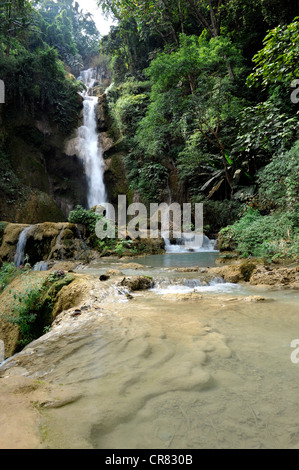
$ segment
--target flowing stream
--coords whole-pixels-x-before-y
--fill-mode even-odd
[[[58,317],[47,334],[1,365],[0,378],[33,380],[32,390],[25,384],[22,394],[29,393],[30,401],[38,406],[42,417],[40,436],[42,448],[63,449],[239,449],[299,448],[299,426],[298,405],[299,365],[291,361],[291,342],[299,337],[298,292],[260,288],[226,283],[221,279],[204,279],[205,268],[214,266],[218,255],[214,242],[205,237],[202,246],[186,247],[183,240],[175,246],[166,239],[166,255],[146,257],[137,261],[145,267],[136,272],[129,264],[123,270],[120,261],[102,260],[91,264],[81,272],[89,288],[88,293],[77,309],[70,309]],[[92,69],[81,73],[80,79],[88,86],[84,98],[84,122],[79,130],[80,154],[84,161],[89,184],[88,205],[92,207],[107,201],[104,179],[103,153],[98,141],[96,114],[98,99],[88,93],[95,80]],[[122,278],[138,274],[149,276],[153,279],[152,289],[130,293],[121,283]],[[16,267],[24,262],[28,228],[21,233],[15,259]],[[102,282],[98,277],[108,269],[122,269],[121,277]],[[180,266],[200,266],[198,272],[175,272],[172,268]],[[35,266],[36,272],[46,269],[47,265],[41,263]],[[19,417],[18,408],[11,429]],[[0,449],[5,436],[0,434]],[[38,396],[38,387],[44,387]],[[6,404],[5,389],[2,393]]]
[[[204,236],[201,244],[196,243],[196,236],[194,239],[185,237],[183,233],[181,240],[176,240],[176,243],[171,243],[169,239],[164,238],[165,244],[165,249],[166,253],[188,253],[192,252],[196,253],[209,252],[220,253],[216,248],[217,240],[210,240],[208,237]]]
[[[19,374],[51,385],[54,391],[49,399],[42,398],[43,431],[45,438],[44,447],[62,449],[137,449],[299,448],[298,386],[299,380],[299,365],[291,361],[291,341],[299,336],[298,293],[294,291],[272,290],[225,283],[216,279],[208,284],[201,281],[198,273],[177,273],[154,269],[155,279],[159,271],[161,278],[150,291],[136,292],[130,300],[114,279],[104,283],[99,280],[100,270],[90,268],[84,272],[91,284],[90,294],[81,307],[81,315],[68,314],[58,318],[51,331],[1,367],[0,375]]]
[[[25,263],[25,259],[26,253],[25,253],[27,241],[28,233],[32,227],[33,226],[29,226],[24,229],[21,233],[18,242],[15,255],[14,262],[16,267],[19,267]]]

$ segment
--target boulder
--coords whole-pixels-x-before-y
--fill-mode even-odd
[[[5,228],[2,235],[2,243],[0,249],[0,263],[7,262],[13,262],[16,251],[17,244],[20,236],[23,230],[28,227],[28,225],[18,224],[14,224],[8,223]]]
[[[120,269],[129,270],[138,270],[146,268],[144,267],[146,266],[136,263],[128,263],[120,266]]]
[[[146,290],[152,288],[154,284],[153,279],[147,276],[137,276],[135,277],[129,277],[125,278],[120,282],[120,286],[125,287],[133,291],[144,290]]]
[[[113,276],[118,277],[116,276],[121,276],[123,275],[122,271],[115,269],[110,269],[112,270],[108,270],[106,273],[107,276]]]
[[[25,228],[30,227],[30,230],[28,231],[25,252],[28,255],[30,264],[33,265],[40,261],[77,259],[81,253],[86,252],[86,247],[79,236],[77,226],[70,223],[57,223],[47,222],[41,224],[31,225],[33,226],[18,224],[7,224],[2,234],[2,242],[0,248],[0,262],[13,262],[19,238],[22,232]]]
[[[199,267],[181,267],[179,268],[175,268],[174,271],[180,273],[186,273],[199,272]]]
[[[203,297],[200,293],[196,292],[192,292],[188,293],[174,293],[161,295],[163,300],[173,301],[177,301],[181,302],[188,301],[199,301],[203,299]]]
[[[283,286],[281,287],[299,288],[299,267],[278,267],[262,266],[258,266],[256,270],[252,274],[250,280],[250,284],[254,286],[259,285],[264,285],[278,287]]]

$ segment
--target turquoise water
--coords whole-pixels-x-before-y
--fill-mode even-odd
[[[151,255],[146,257],[142,259],[138,259],[138,264],[142,264],[146,266],[150,266],[154,268],[175,267],[191,267],[195,266],[204,267],[216,267],[216,260],[219,256],[219,252],[200,252],[198,253],[169,253],[162,255]]]

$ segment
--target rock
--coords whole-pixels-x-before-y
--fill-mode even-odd
[[[245,282],[249,282],[252,274],[257,267],[257,265],[253,262],[249,261],[241,264],[240,269],[240,271],[242,275]]]
[[[0,364],[4,362],[5,358],[5,345],[3,340],[0,340]]]
[[[27,225],[18,224],[14,224],[8,223],[5,228],[2,235],[2,243],[0,249],[0,262],[13,262],[16,250],[16,247],[20,236],[23,230],[29,226]]]
[[[246,260],[247,261],[239,261],[232,264],[210,269],[210,273],[214,273],[216,277],[222,277],[225,281],[230,283],[249,282],[252,274],[257,267],[257,265],[255,262]]]
[[[203,296],[200,294],[196,292],[189,292],[191,293],[177,294],[179,293],[171,294],[166,294],[162,295],[162,299],[164,300],[175,301],[199,301],[203,299]]]
[[[77,267],[78,267],[78,263],[77,263],[70,261],[64,261],[60,262],[56,262],[50,269],[51,272],[59,271],[70,272],[74,272]]]
[[[248,296],[250,297],[246,297],[245,296],[244,301],[249,302],[263,302],[267,300],[263,297],[259,296]]]
[[[110,137],[109,136],[107,132],[101,132],[99,135],[99,141],[101,145],[104,152],[107,152],[114,147],[115,143],[113,139]]]
[[[139,276],[135,277],[131,277],[125,278],[121,281],[120,285],[123,287],[126,287],[133,291],[144,290],[150,289],[153,285],[154,284],[152,278],[145,276]]]
[[[72,315],[72,317],[77,317],[81,315],[82,313],[81,309],[78,309],[74,311]]]
[[[121,269],[134,270],[144,269],[146,267],[140,264],[134,263],[127,263],[129,264],[124,264],[121,266],[120,267]]]
[[[180,273],[197,272],[199,272],[199,267],[181,267],[179,268],[175,268],[174,271]]]
[[[42,261],[65,260],[63,261],[78,259],[81,255],[85,257],[87,253],[86,246],[79,237],[77,225],[69,223],[57,223],[47,222],[40,224],[32,225],[27,235],[26,252],[29,258],[29,263],[33,266],[37,263]],[[19,238],[23,230],[30,226],[19,224],[7,224],[1,234],[2,242],[0,248],[0,262],[13,262]]]
[[[110,269],[112,270],[108,270],[106,273],[107,276],[121,276],[123,275],[122,271],[114,269]]]
[[[109,280],[110,278],[110,276],[105,275],[101,275],[99,279],[100,279],[100,281],[104,282]]]
[[[280,286],[285,287],[298,288],[299,280],[299,267],[291,267],[293,268],[285,267],[280,267],[258,266],[251,276],[250,280],[250,284],[254,286],[259,285],[263,285],[279,287]]]
[[[16,213],[15,220],[18,223],[24,223],[35,224],[47,222],[57,222],[65,219],[65,216],[62,211],[58,206],[51,195],[44,192],[39,192],[36,194],[29,195],[25,202]]]
[[[74,308],[79,310],[81,304],[89,299],[90,288],[87,280],[79,278],[76,278],[70,285],[63,287],[57,296],[52,314],[52,320],[54,321],[61,312]]]

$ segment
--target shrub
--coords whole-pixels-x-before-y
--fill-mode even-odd
[[[97,222],[103,217],[91,210],[84,209],[82,206],[78,205],[69,215],[68,221],[71,223],[77,224],[81,224],[85,226],[89,235],[94,234]]]
[[[267,258],[271,260],[278,258],[292,258],[298,256],[299,240],[299,231],[296,212],[275,212],[265,216],[261,215],[259,211],[251,208],[249,208],[243,217],[233,225],[227,227],[220,232],[220,237],[219,242],[221,250],[235,250],[244,257],[253,256]]]
[[[292,210],[294,207],[294,202],[299,200],[299,187],[298,183],[299,169],[299,162],[298,158],[299,150],[299,139],[291,150],[283,154],[277,155],[274,156],[270,164],[260,171],[258,176],[259,190],[259,198],[261,204],[279,208]]]
[[[18,274],[20,272],[18,268],[15,267],[13,263],[4,263],[0,271],[0,294],[10,283]]]
[[[50,327],[52,320],[52,312],[56,297],[60,291],[64,286],[68,285],[74,280],[74,276],[69,274],[65,275],[62,271],[50,274],[41,286],[34,286],[29,284],[26,290],[21,293],[15,293],[13,297],[15,302],[11,307],[11,314],[7,319],[13,324],[19,326],[20,332],[20,338],[19,343],[22,348],[42,335]]]

